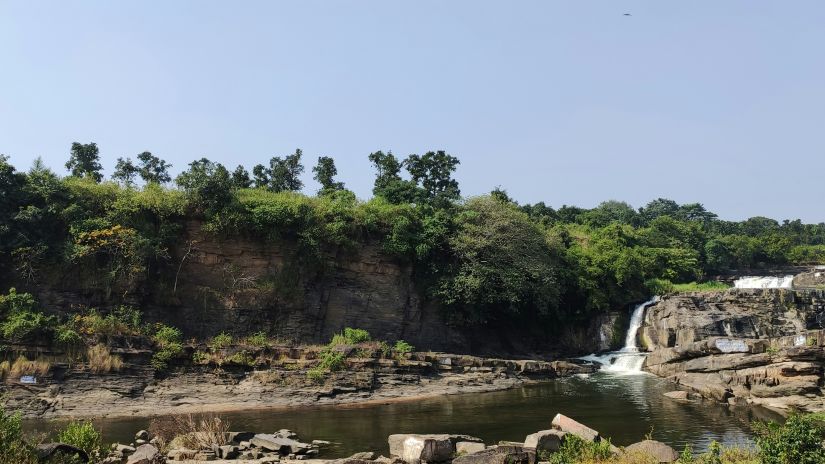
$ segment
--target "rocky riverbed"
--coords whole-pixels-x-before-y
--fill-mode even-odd
[[[342,370],[330,373],[322,380],[311,379],[307,372],[316,362],[308,352],[292,348],[292,355],[280,357],[264,368],[253,368],[227,363],[221,366],[192,366],[177,369],[158,379],[152,369],[138,362],[131,363],[119,372],[95,374],[79,366],[53,366],[48,376],[37,378],[34,384],[8,380],[0,389],[5,396],[7,408],[19,411],[27,418],[74,417],[150,416],[165,413],[240,410],[244,409],[396,401],[451,394],[496,391],[530,383],[593,371],[593,367],[565,361],[508,360],[438,353],[412,353],[398,359],[348,357]]]
[[[491,445],[473,436],[457,434],[393,434],[388,437],[389,457],[381,456],[372,451],[360,452],[345,458],[322,458],[327,441],[317,440],[302,440],[292,431],[284,429],[271,433],[237,432],[224,432],[218,433],[196,430],[177,436],[170,441],[161,434],[153,435],[147,430],[138,431],[133,442],[128,444],[114,443],[105,456],[95,457],[104,464],[155,464],[173,462],[195,462],[210,461],[230,464],[235,462],[270,463],[301,461],[311,464],[409,464],[436,463],[471,464],[534,464],[560,451],[566,442],[574,439],[586,443],[601,443],[605,452],[616,455],[627,454],[655,462],[667,463],[676,461],[678,456],[674,449],[663,443],[648,439],[623,448],[615,447],[597,431],[562,414],[557,414],[550,423],[550,428],[527,435],[522,442],[499,442]]]

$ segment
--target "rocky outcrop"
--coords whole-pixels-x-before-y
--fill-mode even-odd
[[[794,408],[813,412],[825,409],[822,390],[825,359],[825,335],[819,324],[825,309],[825,291],[797,291],[778,289],[732,290],[722,292],[697,293],[667,296],[648,308],[641,334],[642,343],[651,351],[645,362],[644,369],[699,393],[703,397],[723,402],[761,405],[782,411]]]

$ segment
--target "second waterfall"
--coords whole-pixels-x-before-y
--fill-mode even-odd
[[[624,347],[619,350],[599,355],[593,354],[582,359],[602,364],[601,370],[609,372],[629,374],[642,372],[642,368],[646,354],[640,351],[636,343],[637,333],[643,322],[645,310],[648,306],[658,301],[658,296],[636,306],[632,312],[626,338]]]

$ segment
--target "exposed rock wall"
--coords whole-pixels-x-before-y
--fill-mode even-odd
[[[797,291],[778,289],[732,289],[724,292],[710,292],[666,296],[648,308],[641,334],[642,342],[651,352],[645,362],[646,370],[697,391],[703,396],[721,401],[757,404],[780,410],[795,408],[806,410],[825,410],[822,387],[825,362],[825,331],[821,330],[825,308],[825,291]]]

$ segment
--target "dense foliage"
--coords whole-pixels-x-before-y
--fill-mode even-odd
[[[287,241],[298,245],[299,270],[331,253],[356,251],[364,243],[380,243],[387,254],[413,266],[421,293],[439,302],[449,319],[457,323],[490,324],[513,318],[543,321],[532,326],[555,327],[557,322],[586,319],[592,313],[641,299],[652,293],[681,287],[672,285],[703,281],[707,276],[732,269],[825,262],[825,224],[804,224],[798,220],[777,221],[759,216],[739,222],[724,221],[698,204],[683,205],[661,198],[637,209],[619,201],[607,201],[592,209],[565,206],[555,209],[543,203],[520,205],[499,188],[486,196],[463,199],[453,173],[460,161],[442,150],[398,159],[392,153],[376,152],[367,157],[377,170],[373,199],[359,200],[339,182],[333,158],[321,156],[312,171],[322,188],[316,197],[301,194],[302,151],[255,166],[251,174],[241,165],[231,172],[224,165],[207,159],[194,160],[175,180],[176,187],[169,186],[168,163],[149,152],[119,160],[113,177],[117,182],[103,181],[97,145],[74,143],[70,149],[69,176],[60,177],[37,160],[27,172],[19,171],[0,156],[0,283],[4,288],[33,286],[68,271],[84,285],[105,289],[115,306],[160,275],[176,277],[164,280],[162,290],[174,294],[181,247],[192,246],[181,239],[186,221],[199,220],[218,238],[242,235],[264,241]],[[1,309],[3,338],[24,337],[38,326],[53,324],[27,309]],[[172,354],[179,342],[165,340]]]

